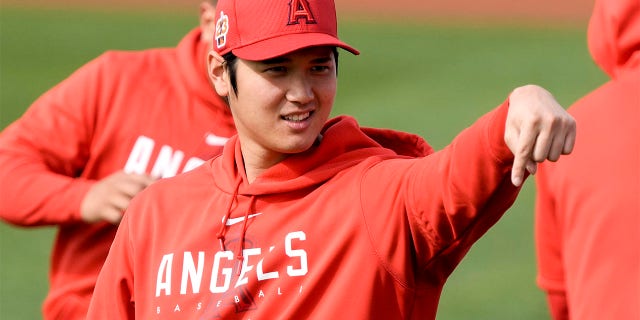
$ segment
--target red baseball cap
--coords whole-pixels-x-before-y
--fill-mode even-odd
[[[317,46],[333,46],[342,48],[356,55],[360,52],[343,42],[337,37],[337,20],[334,0],[219,0],[216,6],[216,14],[217,20],[213,48],[221,55],[231,52],[241,59],[256,61],[264,60],[283,55],[302,48]]]

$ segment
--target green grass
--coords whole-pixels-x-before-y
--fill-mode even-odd
[[[339,90],[333,114],[354,114],[363,125],[394,128],[420,134],[438,149],[446,145],[455,135],[480,115],[501,103],[514,87],[528,83],[536,83],[548,88],[565,107],[604,80],[604,76],[592,63],[587,53],[584,30],[575,29],[473,26],[441,26],[425,24],[399,24],[343,21],[340,36],[363,52],[358,58],[342,51],[340,61]],[[0,13],[0,129],[21,115],[31,102],[78,67],[108,49],[135,49],[175,45],[184,34],[197,24],[197,16],[184,13],[97,12],[93,11],[15,9],[2,7]],[[477,243],[449,280],[443,293],[438,319],[545,319],[547,314],[543,294],[534,286],[535,266],[532,238],[533,183],[529,180],[517,202],[504,218]],[[54,235],[54,228],[21,229],[0,223],[0,319],[40,319],[40,306],[47,289],[48,255]]]

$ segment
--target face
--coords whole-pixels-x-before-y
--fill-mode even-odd
[[[206,43],[212,43],[215,31],[215,24],[216,20],[215,17],[216,9],[216,5],[217,1],[203,1],[200,5],[200,28],[202,32],[201,35],[201,40]]]
[[[260,162],[264,165],[270,166],[284,159],[287,155],[302,152],[310,148],[316,140],[331,111],[336,93],[336,66],[332,47],[314,47],[299,50],[283,56],[263,61],[250,61],[239,59],[237,63],[236,75],[238,92],[234,94],[227,76],[223,76],[226,87],[223,93],[227,94],[245,159]]]

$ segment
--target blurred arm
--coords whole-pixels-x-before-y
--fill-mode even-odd
[[[97,90],[91,79],[96,70],[96,63],[93,62],[80,69],[35,101],[22,117],[6,128],[0,135],[0,187],[2,198],[0,205],[0,217],[7,222],[24,226],[57,224],[80,221],[80,203],[94,181],[79,178],[90,155],[90,147],[94,122],[93,117],[95,106],[91,98],[97,95]]]

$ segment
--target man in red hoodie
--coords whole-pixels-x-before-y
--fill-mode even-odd
[[[133,200],[124,217],[96,286],[88,315],[95,319],[434,319],[442,287],[471,245],[491,227],[514,202],[527,170],[534,173],[537,162],[556,159],[572,150],[576,123],[545,89],[531,85],[514,89],[508,100],[461,133],[447,148],[435,153],[420,136],[383,129],[360,128],[354,118],[341,116],[328,120],[336,96],[338,47],[358,55],[358,51],[338,38],[334,1],[326,0],[219,0],[214,48],[209,57],[209,74],[217,93],[228,98],[238,133],[226,143],[222,154],[187,173],[154,183]]]
[[[535,231],[538,262],[538,285],[547,293],[550,310],[554,319],[640,319],[640,0],[596,0],[588,31],[588,43],[593,59],[611,77],[609,81],[576,102],[568,109],[577,121],[580,132],[573,154],[556,163],[546,163],[541,166],[537,177],[536,224]]]
[[[0,187],[3,191],[0,207],[0,216],[4,221],[21,226],[58,225],[58,230],[51,259],[50,288],[43,309],[45,319],[84,319],[99,271],[106,257],[123,212],[132,197],[157,178],[168,177],[194,168],[222,151],[222,145],[235,131],[230,111],[226,103],[212,89],[207,76],[206,61],[207,53],[211,48],[215,23],[215,2],[202,2],[200,9],[200,25],[184,37],[176,48],[153,49],[137,52],[107,52],[81,68],[35,101],[22,117],[6,128],[0,135]]]

